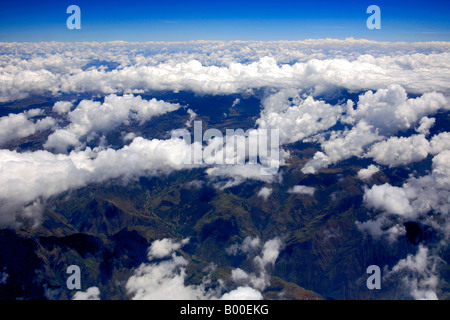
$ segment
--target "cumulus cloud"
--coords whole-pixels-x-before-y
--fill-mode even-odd
[[[46,117],[42,119],[34,120],[34,117],[43,115],[43,110],[39,109],[32,109],[18,114],[10,114],[6,116],[0,118],[0,145],[4,145],[5,143],[32,135],[38,132],[44,131],[52,128],[55,126],[56,122],[52,117]]]
[[[284,165],[285,159],[289,157],[289,153],[279,147],[279,132],[277,128],[267,129],[259,128],[257,129],[248,129],[245,133],[242,129],[232,130],[231,134],[227,131],[225,138],[219,131],[218,135],[208,140],[203,152],[203,162],[212,166],[205,170],[209,178],[213,183],[216,188],[225,189],[238,185],[247,180],[254,180],[266,182],[280,182],[282,178],[281,173],[280,166]]]
[[[386,184],[365,189],[364,200],[367,207],[376,210],[377,214],[374,219],[364,222],[356,222],[357,227],[362,231],[369,233],[377,238],[385,236],[392,242],[396,241],[399,235],[405,235],[404,222],[409,221],[416,221],[435,230],[438,241],[429,243],[428,248],[421,244],[415,256],[409,254],[406,259],[401,259],[393,268],[390,275],[402,278],[409,295],[416,299],[437,299],[437,289],[440,283],[437,265],[440,260],[438,254],[442,248],[448,245],[450,226],[448,215],[450,211],[450,150],[445,148],[447,143],[441,144],[444,134],[435,140],[435,146],[439,145],[435,151],[440,153],[435,155],[432,161],[432,169],[431,173],[417,178],[412,176],[400,187],[393,186]]]
[[[365,204],[370,208],[391,214],[413,219],[424,216],[431,211],[435,211],[435,215],[448,215],[450,208],[448,201],[450,194],[450,150],[444,150],[433,158],[432,170],[431,174],[417,178],[413,177],[409,178],[403,186],[399,187],[393,186],[389,184],[375,185],[365,191],[364,198]],[[440,229],[446,232],[447,224],[440,226],[430,222],[434,228]],[[428,219],[433,219],[431,215]]]
[[[392,137],[384,141],[374,144],[366,154],[365,157],[371,157],[378,163],[393,167],[408,164],[414,162],[420,161],[426,158],[431,149],[430,144],[423,134],[413,135],[409,137]]]
[[[441,241],[438,246],[444,246],[448,242],[450,231],[450,223],[448,217],[450,211],[450,207],[448,199],[450,199],[450,168],[449,164],[450,156],[450,150],[444,150],[433,158],[432,173],[417,178],[411,177],[400,187],[393,186],[389,184],[375,185],[365,190],[364,195],[364,202],[367,208],[377,211],[375,218],[364,222],[356,222],[357,226],[361,231],[366,232],[377,238],[385,236],[391,241],[396,241],[400,235],[405,234],[403,223],[407,221],[418,221],[422,224],[430,226],[437,231]]]
[[[270,270],[274,265],[282,248],[283,244],[279,238],[276,238],[269,240],[261,247],[259,238],[246,237],[241,245],[235,245],[226,250],[230,254],[245,254],[252,263],[254,270],[251,272],[247,272],[239,268],[233,270],[231,276],[232,280],[241,286],[250,286],[261,291],[265,289],[270,283]]]
[[[123,135],[123,140],[126,142],[134,140],[134,138],[136,138],[137,137],[135,133],[133,132],[129,132]]]
[[[375,219],[371,219],[364,222],[357,221],[355,222],[356,226],[361,232],[366,233],[370,235],[374,238],[378,240],[384,237],[392,244],[396,242],[399,237],[406,234],[405,227],[401,224],[395,222],[390,219],[385,215],[378,215]]]
[[[52,150],[58,153],[65,153],[70,146],[76,146],[80,144],[79,137],[77,134],[66,129],[58,129],[48,137],[44,147],[49,150]]]
[[[434,136],[433,136],[431,140],[430,139],[431,151],[430,153],[434,155],[438,154],[445,150],[450,150],[450,132],[443,132],[439,134]]]
[[[365,148],[372,143],[381,139],[374,127],[362,120],[350,130],[346,129],[344,130],[331,132],[328,140],[322,140],[322,147],[325,152],[317,151],[313,158],[306,163],[302,169],[302,173],[315,173],[319,170],[327,167],[331,164],[350,158],[353,156],[361,156],[364,152]]]
[[[312,196],[314,195],[315,189],[316,188],[312,187],[301,185],[296,185],[288,190],[289,193],[298,194],[302,194]]]
[[[178,242],[168,238],[167,238],[159,240],[155,240],[151,245],[148,251],[148,257],[150,260],[154,258],[161,258],[169,256],[172,252],[179,249],[184,245],[189,242],[189,238],[183,239],[182,241]]]
[[[425,116],[419,121],[419,125],[416,129],[417,132],[425,135],[429,135],[430,131],[430,129],[434,124],[436,119],[434,118],[430,118]]]
[[[94,286],[87,289],[85,292],[81,291],[77,291],[72,298],[72,300],[100,300],[100,292],[99,288]]]
[[[174,251],[182,247],[185,241],[177,242],[168,239],[164,239],[157,242],[157,247],[164,246],[164,257],[170,256],[170,258],[163,261],[155,262],[151,262],[155,256],[149,255],[150,262],[141,264],[134,272],[134,274],[126,281],[126,290],[133,300],[196,300],[213,298],[215,293],[213,290],[208,291],[206,287],[208,283],[207,278],[199,285],[185,285],[186,276],[186,267],[189,263],[183,256],[177,255]],[[161,258],[161,255],[157,255],[156,258]],[[152,252],[151,247],[149,252]]]
[[[439,280],[436,271],[438,260],[430,254],[429,249],[420,244],[415,255],[410,254],[405,258],[398,261],[397,263],[387,275],[388,278],[394,275],[400,276],[409,292],[408,292],[411,297],[417,300],[437,300],[437,289],[439,284]]]
[[[279,238],[275,238],[265,242],[260,256],[255,257],[254,261],[261,266],[264,267],[271,265],[273,266],[278,257],[279,253],[282,248],[282,242]]]
[[[249,179],[266,182],[269,183],[274,182],[278,182],[282,176],[276,174],[268,175],[261,174],[267,167],[260,164],[251,164],[247,163],[240,165],[226,165],[216,166],[206,169],[205,171],[213,182],[216,188],[223,189],[229,188],[240,184]]]
[[[186,285],[186,269],[188,262],[184,257],[174,252],[186,244],[188,240],[176,241],[169,239],[164,239],[153,242],[149,250],[149,262],[140,265],[126,283],[126,289],[129,295],[135,300],[167,299],[172,300],[236,299],[262,299],[261,291],[268,285],[270,278],[267,272],[268,266],[273,266],[277,258],[282,244],[279,239],[273,239],[266,242],[261,249],[259,240],[248,238],[240,247],[243,252],[249,252],[249,246],[256,250],[257,246],[261,252],[253,260],[257,273],[249,273],[247,279],[249,284],[236,287],[230,291],[224,293],[226,287],[223,280],[219,280],[217,284],[213,284],[209,275],[205,276],[199,285]],[[231,278],[235,282],[237,272],[246,273],[240,269],[233,269]],[[154,261],[154,258],[167,258],[161,261]],[[150,252],[159,252],[156,256]]]
[[[52,110],[57,113],[60,114],[64,114],[68,113],[73,106],[73,103],[69,101],[57,101],[53,106]]]
[[[266,201],[271,194],[272,194],[273,190],[273,189],[266,187],[262,187],[264,188],[261,188],[257,195],[262,198]]]
[[[387,212],[400,215],[409,217],[413,217],[414,213],[413,209],[410,204],[407,195],[406,191],[402,188],[397,187],[386,184],[381,185],[375,185],[370,189],[365,192],[364,196],[364,200],[366,204],[369,208],[373,208],[377,210],[383,210]]]
[[[320,170],[321,169],[327,167],[331,164],[331,162],[327,155],[322,152],[318,151],[317,151],[311,160],[310,160],[305,164],[301,170],[304,174],[313,174]]]
[[[248,236],[246,237],[245,237],[242,243],[237,243],[232,245],[226,249],[226,252],[231,255],[244,254],[253,253],[257,251],[261,244],[259,237],[251,238],[253,237]]]
[[[346,128],[338,131],[333,131],[327,136],[318,136],[315,140],[321,144],[323,152],[318,151],[313,159],[309,160],[302,169],[303,173],[315,173],[319,170],[330,165],[354,156],[359,157],[365,156],[374,157],[377,162],[394,166],[421,160],[425,158],[430,150],[428,142],[423,134],[407,138],[392,137],[388,140],[380,143],[372,146],[375,142],[382,140],[403,130],[407,130],[415,126],[420,120],[424,121],[422,129],[426,132],[428,124],[424,117],[442,110],[450,109],[447,98],[441,93],[433,92],[425,93],[421,96],[414,98],[408,98],[404,88],[395,83],[375,92],[369,91],[359,95],[356,107],[352,101],[347,101],[345,112],[339,119],[342,123],[352,125],[351,129]],[[371,145],[373,150],[365,153]]]
[[[436,113],[440,109],[449,109],[447,99],[442,93],[432,92],[425,92],[422,96],[415,98],[408,98],[406,91],[402,86],[395,84],[390,84],[384,89],[378,89],[375,93],[370,90],[359,96],[359,98],[356,109],[348,108],[346,121],[357,122],[363,119],[369,124],[378,129],[381,135],[391,135],[396,133],[401,130],[407,130],[416,124],[422,117]]]
[[[193,121],[194,121],[197,116],[197,115],[193,110],[189,108],[187,111],[188,115],[189,113],[189,118],[187,122],[186,121],[186,125],[187,127],[191,127]]]
[[[371,125],[364,121],[360,121],[350,130],[338,131],[332,132],[330,138],[322,143],[322,147],[328,157],[332,163],[347,159],[353,156],[358,156],[362,154],[367,146],[380,139],[377,130]]]
[[[326,130],[335,125],[343,109],[340,105],[333,106],[321,100],[315,100],[311,95],[302,100],[297,94],[292,97],[294,92],[291,90],[283,90],[270,96],[263,102],[264,108],[260,117],[256,123],[263,129],[275,128],[280,130],[280,144],[285,144],[303,140],[304,139],[320,132]],[[294,102],[289,101],[293,98]]]
[[[113,94],[105,97],[103,103],[91,100],[82,100],[73,111],[68,112],[67,117],[70,123],[67,127],[57,130],[49,136],[47,142],[43,145],[47,149],[54,150],[57,152],[65,152],[69,147],[78,145],[80,138],[88,136],[88,139],[97,133],[105,134],[113,130],[122,124],[128,124],[135,120],[139,125],[149,120],[154,116],[163,114],[177,109],[181,107],[179,104],[174,104],[155,99],[147,100],[143,99],[139,96],[129,94],[122,96],[118,96]],[[62,108],[59,103],[58,110]]]
[[[435,213],[440,213],[447,216],[450,211],[450,205],[448,201],[450,194],[450,150],[445,150],[433,157],[431,174],[422,177],[409,179],[403,186],[403,187],[413,207],[418,214],[423,215],[434,209]]]
[[[261,292],[253,288],[249,287],[238,287],[238,288],[224,294],[221,298],[221,300],[262,300],[263,298]]]
[[[357,174],[359,179],[364,180],[368,180],[376,173],[380,171],[379,167],[376,166],[372,164],[366,168],[364,169],[360,169]]]

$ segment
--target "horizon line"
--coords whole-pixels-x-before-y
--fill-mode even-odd
[[[85,41],[54,41],[56,40],[48,41],[0,41],[0,45],[7,44],[28,44],[26,43],[35,44],[59,43],[70,44],[68,43],[77,44],[93,43],[112,44],[135,44],[156,43],[154,44],[163,43],[199,43],[203,42],[205,43],[220,42],[224,43],[231,42],[239,42],[243,43],[256,42],[266,43],[275,42],[299,42],[322,41],[351,42],[379,43],[400,44],[431,43],[435,44],[437,43],[450,44],[450,40],[446,41],[445,40],[423,41],[398,41],[376,40],[372,40],[364,38],[360,38],[348,37],[343,39],[337,38],[330,38],[310,38],[295,40],[288,40],[284,39],[274,40],[241,40],[237,39],[233,40],[221,40],[217,39],[215,40],[193,39],[189,40],[171,41],[152,40],[142,41],[114,40],[103,41],[99,40]]]

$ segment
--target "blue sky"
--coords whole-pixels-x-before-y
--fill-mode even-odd
[[[291,0],[269,1],[265,0],[253,1],[242,0],[214,1],[195,0],[191,1],[168,0],[163,2],[150,0],[144,1],[83,1],[76,0],[66,1],[44,2],[28,1],[2,2],[0,13],[0,41],[109,41],[113,40],[142,41],[230,40],[298,40],[318,38],[334,38],[343,39],[349,37],[388,41],[450,41],[450,1],[394,1],[365,1]],[[70,15],[65,12],[70,4],[78,5],[81,10],[81,30],[69,30],[66,26],[66,20]],[[366,20],[370,15],[365,12],[370,4],[378,5],[381,10],[381,30],[369,30],[366,26]]]

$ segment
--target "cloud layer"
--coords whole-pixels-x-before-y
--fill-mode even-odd
[[[327,39],[291,42],[194,42],[165,44],[153,43],[140,44],[130,43],[87,43],[75,45],[58,43],[26,44],[0,44],[1,59],[0,64],[0,103],[37,95],[75,93],[109,94],[114,93],[138,93],[150,90],[187,90],[199,93],[226,94],[241,92],[254,88],[272,87],[280,89],[289,87],[312,91],[315,95],[339,88],[345,88],[353,91],[384,88],[386,83],[398,83],[412,93],[425,93],[431,88],[440,91],[448,91],[449,63],[448,43],[408,44],[393,44],[351,39],[343,40]]]

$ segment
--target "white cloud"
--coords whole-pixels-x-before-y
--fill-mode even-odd
[[[231,273],[231,280],[235,282],[247,281],[249,278],[249,274],[245,272],[245,271],[239,268],[235,268],[237,269],[233,269]]]
[[[447,215],[450,211],[450,206],[448,202],[450,195],[450,150],[444,150],[433,158],[432,170],[431,174],[416,178],[412,177],[401,187],[397,187],[387,184],[376,186],[366,190],[364,197],[365,202],[368,207],[409,218],[416,218],[419,216],[424,215],[433,210],[438,214],[442,214]],[[432,225],[436,228],[446,228],[446,223],[442,226]]]
[[[244,182],[245,180],[250,179],[261,181],[269,183],[279,181],[281,176],[275,174],[269,175],[265,175],[261,173],[266,167],[259,164],[253,164],[245,163],[247,164],[225,165],[217,166],[206,169],[206,172],[211,180],[219,179],[214,184],[216,188],[224,189],[232,187],[240,184]]]
[[[75,133],[69,130],[65,129],[59,129],[54,132],[48,136],[46,143],[44,145],[44,149],[52,150],[57,153],[66,153],[68,146],[79,146],[79,148],[83,147],[79,140],[79,136]]]
[[[435,113],[441,109],[450,109],[447,99],[443,94],[435,92],[428,92],[417,98],[408,98],[405,89],[399,85],[395,84],[389,84],[386,89],[378,89],[375,93],[368,91],[358,97],[357,109],[349,108],[347,111],[348,121],[358,122],[364,119],[368,124],[373,126],[378,129],[381,135],[389,135],[394,134],[401,130],[406,130],[412,127],[423,117]]]
[[[193,300],[204,298],[204,288],[201,286],[186,286],[184,282],[186,278],[186,273],[185,268],[189,262],[181,256],[173,254],[171,259],[156,263],[144,263],[135,270],[134,275],[129,278],[126,284],[127,292],[131,295],[133,300]]]
[[[189,238],[184,239],[180,242],[177,242],[171,239],[167,238],[153,241],[148,251],[148,256],[149,260],[153,259],[154,258],[161,258],[169,256],[172,252],[179,249],[189,241]]]
[[[236,98],[233,102],[231,108],[235,107],[236,105],[240,103],[241,99],[240,101],[240,98]]]
[[[350,130],[335,131],[331,132],[330,138],[326,141],[322,141],[322,147],[325,152],[317,151],[313,158],[306,163],[302,169],[302,173],[315,173],[319,170],[328,166],[333,163],[350,158],[353,156],[361,156],[364,152],[365,148],[372,143],[381,139],[376,130],[370,125],[363,120],[359,122]]]
[[[279,135],[277,130],[259,129],[249,129],[245,132],[241,129],[236,130],[232,133],[227,132],[225,137],[214,137],[208,141],[203,151],[203,162],[212,166],[205,170],[206,173],[216,188],[223,189],[229,188],[240,184],[247,180],[255,180],[269,183],[274,182],[280,182],[282,178],[280,167],[285,164],[285,159],[289,158],[289,153],[279,147]]]
[[[167,260],[157,262],[143,263],[135,270],[133,275],[126,281],[126,289],[129,295],[131,295],[133,300],[195,300],[212,298],[214,293],[213,291],[208,292],[206,288],[206,281],[199,285],[185,285],[187,260],[174,252],[188,242],[184,240],[177,242],[170,239],[163,239],[154,241],[149,249],[148,257],[150,261],[154,258],[171,257]]]
[[[404,226],[400,224],[396,224],[391,221],[386,215],[379,215],[375,218],[364,222],[356,221],[355,224],[362,233],[366,232],[376,239],[379,239],[383,237],[387,238],[391,244],[395,243],[399,237],[406,234],[406,231]]]
[[[87,289],[85,292],[81,291],[77,291],[72,298],[72,300],[100,300],[100,292],[99,288],[94,286]]]
[[[273,190],[273,189],[266,187],[262,187],[264,188],[261,188],[257,195],[257,196],[262,198],[266,201],[271,194],[272,194]]]
[[[434,136],[433,136],[430,142],[431,147],[431,151],[430,153],[434,155],[438,154],[445,150],[450,150],[450,132],[443,132],[439,134]]]
[[[364,201],[369,208],[373,208],[377,210],[383,210],[395,214],[408,217],[414,217],[414,212],[409,202],[406,191],[404,189],[386,184],[382,185],[375,185],[370,189],[365,192],[364,197]]]
[[[378,134],[377,130],[371,125],[362,120],[350,130],[332,132],[330,138],[322,143],[322,147],[328,157],[332,163],[347,159],[353,156],[358,156],[362,155],[366,147],[381,138]]]
[[[134,138],[136,138],[137,137],[135,133],[133,132],[129,132],[127,133],[123,136],[123,140],[126,142],[134,140]]]
[[[425,115],[433,114],[442,109],[449,110],[448,100],[443,94],[434,92],[426,93],[416,98],[408,98],[405,89],[398,85],[393,84],[384,89],[380,89],[375,92],[368,91],[360,96],[355,109],[353,102],[348,101],[345,113],[340,119],[341,122],[353,125],[351,129],[347,129],[331,132],[328,138],[321,134],[313,140],[320,142],[324,152],[318,151],[313,159],[309,160],[302,169],[302,173],[315,173],[319,170],[330,165],[354,156],[361,157],[369,146],[387,136],[395,134],[399,131],[408,129],[416,125],[419,119],[424,119]],[[428,143],[424,135],[418,135],[410,138],[398,138],[394,137],[387,141],[374,146],[371,152],[367,153],[368,157],[375,157],[377,162],[394,166],[424,159],[430,151]],[[410,143],[405,146],[403,142]],[[396,149],[401,146],[401,150]]]
[[[193,110],[189,108],[187,111],[188,115],[189,113],[189,118],[187,122],[186,121],[186,125],[187,127],[191,127],[193,121],[194,121],[197,116],[197,115]]]
[[[417,221],[436,230],[439,241],[429,243],[430,249],[420,243],[416,255],[408,255],[405,259],[401,259],[392,269],[388,276],[400,277],[410,296],[416,299],[437,299],[437,289],[441,282],[438,274],[437,263],[442,260],[437,256],[441,250],[448,245],[450,226],[448,216],[450,209],[449,201],[450,197],[450,150],[437,150],[441,152],[434,156],[431,173],[418,178],[412,177],[405,182],[402,187],[397,187],[386,184],[379,186],[375,186],[365,191],[364,199],[367,206],[382,211],[375,219],[364,222],[356,222],[357,226],[361,231],[368,232],[374,236],[379,237],[386,235],[391,242],[395,241],[399,236],[405,234],[403,223],[407,221]],[[441,136],[436,141],[440,146]]]
[[[149,120],[154,116],[163,114],[177,109],[181,107],[179,104],[173,104],[154,99],[148,100],[143,99],[139,96],[129,94],[122,96],[118,96],[114,94],[105,97],[103,102],[88,100],[82,100],[73,111],[68,112],[67,116],[70,122],[68,126],[62,129],[57,130],[49,136],[44,148],[59,152],[64,152],[71,146],[78,146],[81,138],[87,136],[87,139],[97,133],[105,134],[113,130],[122,124],[129,124],[133,121],[137,121],[139,125]]]
[[[444,215],[448,215],[450,212],[450,205],[448,200],[450,196],[450,150],[445,150],[433,157],[432,170],[431,174],[422,177],[409,179],[403,186],[403,188],[408,196],[412,206],[417,213],[418,214],[423,215],[433,210]],[[432,227],[439,229],[446,227],[447,223],[440,226],[438,224]],[[450,232],[450,229],[444,233]]]
[[[248,236],[247,237],[246,236],[241,244],[238,243],[234,244],[226,249],[226,252],[231,255],[244,254],[253,253],[257,251],[260,247],[261,242],[260,241],[259,237],[251,238],[253,237]]]
[[[33,117],[42,115],[44,110],[38,109],[32,109],[22,113],[16,114],[10,114],[6,116],[0,118],[0,145],[3,145],[8,142],[18,139],[27,137],[36,133],[42,131],[50,129],[54,127],[56,123],[54,119],[49,117],[33,121]]]
[[[288,101],[292,98],[293,90],[283,90],[263,100],[264,109],[260,117],[256,122],[261,129],[280,129],[280,144],[284,144],[299,141],[325,130],[335,125],[343,110],[340,105],[333,106],[320,100],[315,100],[311,95],[302,100],[298,95],[293,96],[294,102]]]
[[[357,174],[359,179],[363,180],[367,180],[371,178],[374,174],[380,171],[379,167],[376,166],[372,164],[365,169],[360,169]]]
[[[262,300],[263,298],[261,292],[253,288],[249,287],[238,287],[238,288],[229,292],[224,294],[221,298],[221,300]]]
[[[439,283],[439,279],[436,273],[436,258],[430,256],[429,249],[420,244],[415,256],[410,254],[404,259],[399,260],[389,273],[388,277],[394,274],[398,274],[403,277],[403,282],[408,289],[410,296],[417,300],[437,300],[437,288]]]
[[[57,113],[60,114],[64,114],[68,113],[73,106],[73,103],[69,101],[59,101],[55,103],[52,110]]]
[[[434,124],[436,119],[435,118],[431,118],[424,116],[419,122],[419,127],[417,128],[416,129],[417,132],[422,134],[427,135],[430,133],[430,129]]]
[[[427,225],[438,231],[443,237],[439,245],[445,245],[448,241],[448,236],[450,233],[450,222],[447,217],[450,212],[450,207],[449,203],[450,195],[450,150],[444,150],[433,158],[432,172],[419,178],[411,177],[400,187],[392,186],[388,184],[371,186],[373,187],[365,190],[364,197],[365,205],[369,208],[377,210],[379,213],[375,219],[364,222],[356,222],[359,229],[368,232],[374,236],[378,237],[387,235],[390,240],[395,241],[399,235],[404,234],[403,222],[408,221],[414,221],[418,220],[422,224]]]
[[[261,249],[259,238],[246,237],[241,245],[234,245],[227,249],[227,253],[235,255],[239,254],[243,254],[247,255],[247,259],[251,260],[254,270],[254,271],[248,273],[239,268],[232,271],[231,278],[232,280],[241,286],[250,286],[260,291],[264,290],[270,283],[270,275],[269,271],[274,265],[282,248],[282,241],[278,238],[276,238],[266,241]]]
[[[251,238],[253,237],[247,236],[239,247],[242,253],[250,253],[258,249],[261,243],[259,237]]]
[[[409,137],[392,137],[384,141],[374,144],[366,154],[365,157],[371,157],[378,163],[393,167],[408,164],[414,162],[420,161],[426,158],[431,150],[430,144],[423,134],[413,135]]]
[[[262,251],[262,256],[257,256],[254,260],[261,264],[261,266],[265,267],[268,265],[274,265],[274,264],[278,257],[280,251],[282,247],[282,243],[280,239],[279,238],[274,238],[265,242]]]
[[[274,265],[281,247],[281,242],[278,238],[267,241],[261,249],[261,254],[254,257],[253,260],[256,271],[247,275],[242,269],[233,269],[231,279],[238,282],[246,278],[248,283],[223,294],[225,287],[223,280],[218,280],[217,284],[213,284],[209,275],[205,276],[199,285],[186,285],[186,270],[188,262],[183,256],[177,255],[174,251],[179,249],[188,242],[185,240],[178,242],[168,239],[162,239],[154,241],[149,249],[149,263],[144,263],[140,265],[126,283],[126,290],[133,300],[189,300],[220,299],[262,299],[261,291],[269,284],[270,278],[266,268]],[[241,246],[243,252],[248,252],[246,247],[259,246],[259,240],[248,238]],[[163,261],[152,262],[152,259],[166,257]]]
[[[301,170],[304,174],[313,174],[320,170],[321,169],[326,167],[331,164],[331,162],[326,154],[322,153],[324,152],[317,151],[311,160],[310,160],[305,164]]]
[[[289,189],[288,192],[291,193],[298,194],[302,194],[312,196],[314,195],[315,189],[316,188],[312,187],[301,185],[295,185],[295,186]]]
[[[386,221],[385,217],[384,216],[380,216],[373,220],[368,220],[364,222],[356,221],[355,223],[358,229],[362,232],[366,232],[375,238],[379,238],[383,236],[384,235],[384,231],[382,229],[383,225]]]

